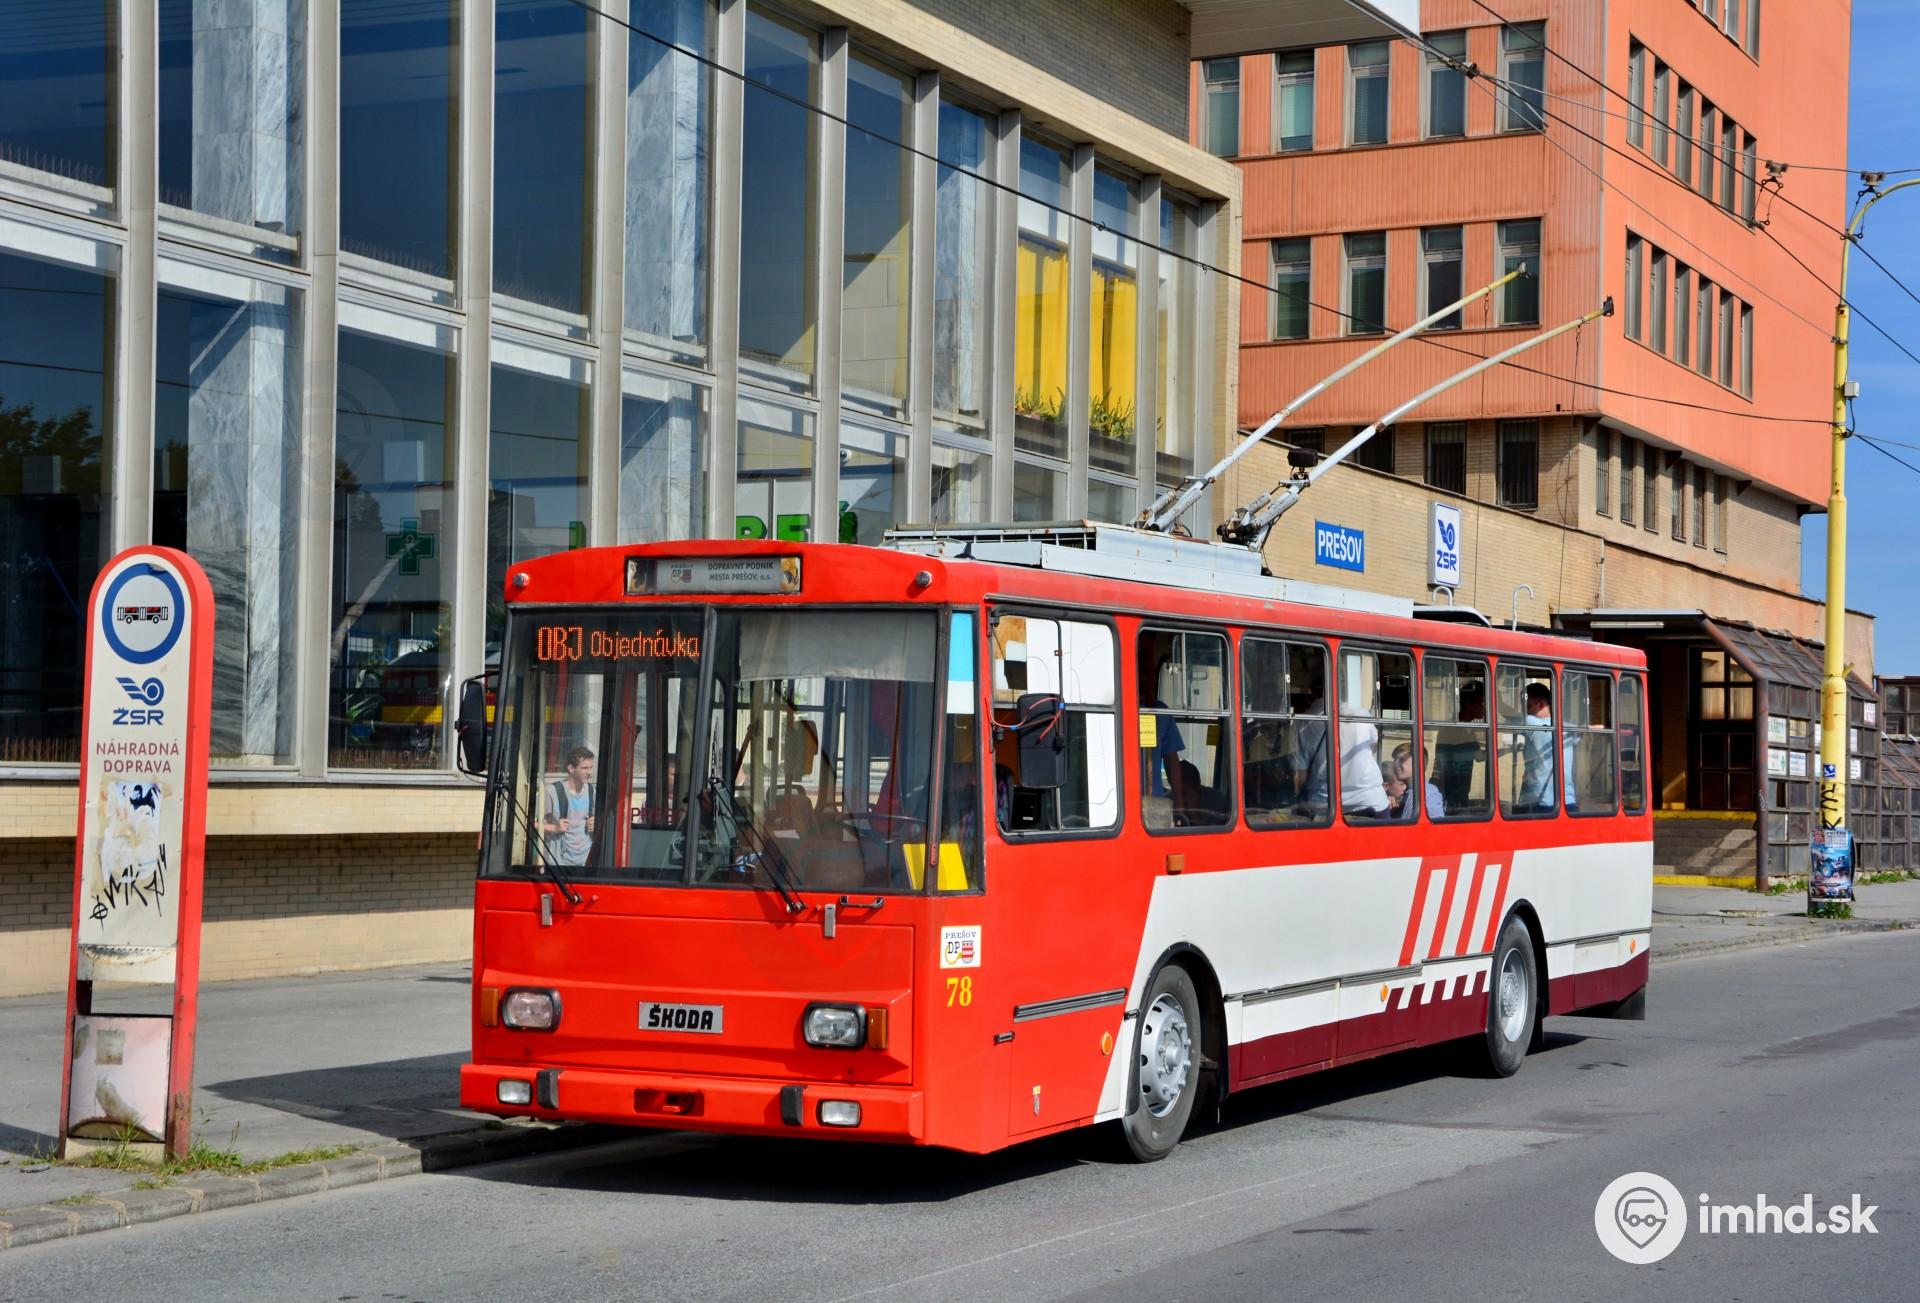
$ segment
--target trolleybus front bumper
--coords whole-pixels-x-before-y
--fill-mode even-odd
[[[460,1095],[462,1108],[499,1115],[716,1132],[777,1135],[801,1134],[871,1141],[918,1142],[924,1139],[923,1093],[916,1089],[854,1085],[842,1082],[808,1082],[697,1076],[588,1068],[468,1063],[461,1066]],[[506,1102],[524,1094],[526,1104]]]

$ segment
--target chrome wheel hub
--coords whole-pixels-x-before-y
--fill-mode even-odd
[[[1153,1117],[1165,1117],[1178,1103],[1191,1073],[1191,1038],[1187,1015],[1172,994],[1162,994],[1150,1007],[1142,1023],[1139,1080],[1144,1102]]]
[[[1524,962],[1520,952],[1516,949],[1509,951],[1503,959],[1499,975],[1497,993],[1499,1022],[1502,1034],[1509,1042],[1518,1041],[1524,1033],[1527,1013],[1527,986]]]

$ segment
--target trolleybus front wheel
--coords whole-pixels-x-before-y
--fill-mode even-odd
[[[1166,1157],[1179,1142],[1189,1122],[1199,1090],[1199,1068],[1203,1060],[1203,1020],[1198,990],[1186,970],[1177,964],[1167,964],[1157,971],[1143,998],[1138,1019],[1130,1084],[1133,1093],[1120,1126],[1132,1158],[1145,1163]]]

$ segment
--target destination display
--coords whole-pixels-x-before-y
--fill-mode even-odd
[[[800,558],[792,556],[757,556],[749,557],[700,557],[692,558],[628,557],[626,571],[626,588],[628,595],[735,595],[799,593],[801,586]]]

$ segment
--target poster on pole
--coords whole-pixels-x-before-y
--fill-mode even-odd
[[[203,570],[190,557],[173,549],[138,546],[112,558],[93,586],[89,599],[65,1067],[60,1133],[63,1157],[100,1144],[127,1143],[183,1155],[188,1145],[193,1033],[197,994],[212,666],[213,598]],[[171,1000],[153,998],[170,988]]]
[[[1836,903],[1850,903],[1854,901],[1854,859],[1851,829],[1815,829],[1812,834],[1811,863],[1808,884],[1809,908]]]

